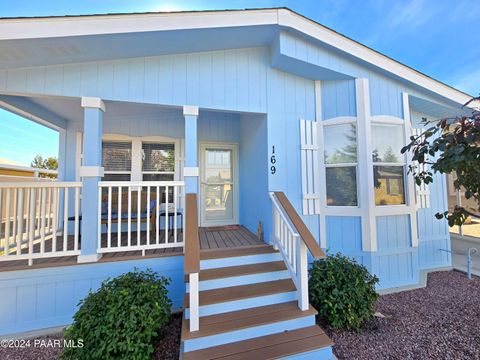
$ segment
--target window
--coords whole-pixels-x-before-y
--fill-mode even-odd
[[[376,123],[372,123],[372,150],[375,194],[375,204],[379,206],[386,205],[400,205],[405,204],[405,156],[401,153],[401,149],[404,145],[404,129],[403,125]]]
[[[142,143],[142,177],[144,181],[173,181],[175,172],[175,147],[173,143]]]
[[[132,145],[130,142],[108,141],[104,141],[102,144],[102,165],[104,168],[104,174],[103,181],[130,181],[132,168]]]
[[[353,122],[348,124],[330,125],[324,125],[324,154],[326,170],[326,184],[327,206],[358,206],[357,195],[357,139],[356,126]]]

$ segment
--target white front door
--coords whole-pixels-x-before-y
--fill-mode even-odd
[[[209,144],[205,143],[200,145],[200,198],[201,204],[200,209],[200,213],[201,226],[214,226],[238,224],[238,171],[237,146],[233,144],[215,143]]]

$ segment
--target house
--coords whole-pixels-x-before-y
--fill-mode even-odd
[[[55,170],[43,169],[36,168],[25,166],[17,162],[4,158],[0,158],[0,182],[25,181],[33,181],[38,180],[40,176],[45,176],[47,175],[56,176],[57,172]]]
[[[448,225],[434,219],[434,214],[447,208],[446,180],[436,174],[434,183],[417,189],[406,169],[412,160],[399,152],[411,134],[421,128],[421,118],[433,119],[466,111],[462,107],[471,97],[285,8],[249,10],[129,14],[0,19],[0,106],[60,132],[58,182],[27,184],[0,184],[0,202],[16,204],[13,211],[2,215],[0,273],[0,335],[68,325],[80,299],[106,279],[136,268],[151,268],[172,279],[169,294],[176,308],[184,308],[183,357],[192,359],[249,350],[249,357],[331,358],[331,342],[314,321],[315,310],[308,305],[307,263],[329,252],[341,252],[356,259],[380,278],[379,290],[419,285],[421,272],[451,266]]]

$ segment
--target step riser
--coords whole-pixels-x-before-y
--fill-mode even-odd
[[[202,270],[218,268],[235,266],[269,262],[282,261],[281,253],[269,253],[265,254],[251,255],[246,256],[232,257],[214,259],[202,260],[200,262],[200,269]]]
[[[310,315],[304,317],[253,327],[245,329],[237,330],[221,334],[194,339],[184,341],[184,352],[194,351],[211,347],[230,343],[255,338],[261,336],[275,334],[290,330],[299,329],[305,327],[315,325],[315,315]]]
[[[279,359],[286,360],[332,360],[336,359],[333,354],[333,351],[331,346],[308,352],[297,354],[291,356],[285,357]]]
[[[259,283],[278,280],[290,278],[290,274],[288,270],[281,271],[269,272],[267,273],[253,274],[224,278],[211,280],[199,281],[199,290],[202,291],[222,288],[226,288],[234,286],[246,285],[250,284]],[[189,283],[186,283],[186,290],[189,294]]]
[[[278,304],[297,300],[297,294],[296,290],[291,292],[288,292],[263,296],[250,298],[227,302],[213,304],[200,306],[199,313],[200,316],[205,316],[224,313],[241,310],[248,309],[255,307]],[[190,313],[188,307],[185,310],[185,318],[190,319]]]

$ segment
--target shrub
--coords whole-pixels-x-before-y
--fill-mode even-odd
[[[360,329],[364,321],[370,319],[374,313],[374,305],[379,295],[375,292],[375,284],[378,283],[378,278],[370,274],[366,268],[355,261],[340,254],[335,254],[314,262],[310,270],[309,285],[310,300],[312,304],[318,311],[320,316],[330,324],[335,329],[358,330]]]
[[[63,357],[69,359],[111,359],[115,358],[130,359],[150,359],[154,349],[153,342],[159,328],[169,322],[171,314],[171,302],[167,296],[168,292],[166,288],[170,280],[159,276],[151,270],[141,271],[136,270],[112,279],[107,279],[96,292],[90,292],[79,304],[80,308],[74,316],[74,322],[65,332],[65,339],[76,341],[83,339],[84,348],[65,348]]]

